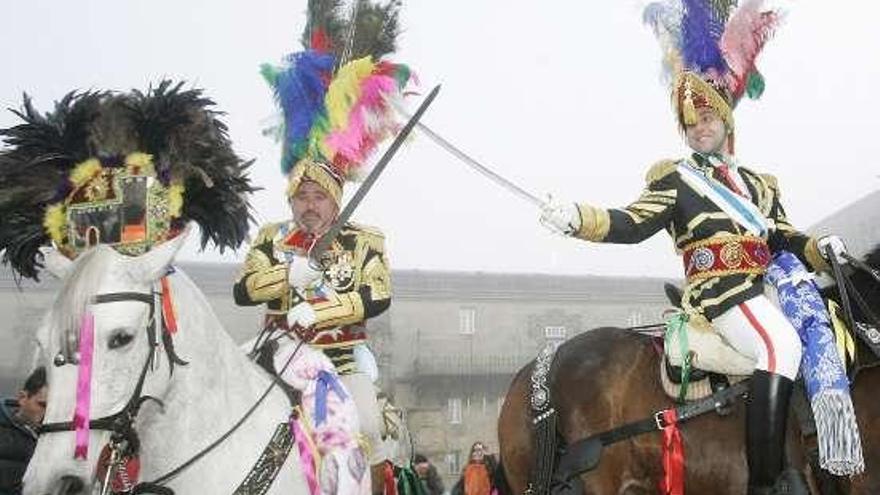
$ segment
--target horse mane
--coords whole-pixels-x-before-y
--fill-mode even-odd
[[[110,247],[99,245],[79,255],[74,262],[69,273],[65,278],[61,289],[55,299],[49,320],[50,324],[50,339],[54,336],[59,339],[60,349],[69,360],[78,349],[79,341],[79,329],[82,316],[92,299],[97,293],[100,284],[116,253]]]

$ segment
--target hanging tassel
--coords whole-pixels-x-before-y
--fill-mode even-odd
[[[820,467],[837,476],[847,476],[864,472],[864,460],[858,426],[852,402],[849,395],[835,390],[826,390],[814,396],[811,404],[816,421]]]
[[[684,451],[680,431],[677,425],[677,412],[673,409],[662,411],[662,418],[665,426],[662,431],[663,435],[663,459],[664,477],[661,481],[661,494],[666,495],[684,495]]]

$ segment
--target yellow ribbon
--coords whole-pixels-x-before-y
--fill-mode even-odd
[[[828,300],[828,308],[835,336],[835,340],[838,353],[844,365],[853,361],[855,356],[855,346],[851,331],[841,317],[841,308],[834,300]]]

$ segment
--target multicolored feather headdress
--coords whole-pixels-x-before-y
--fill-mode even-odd
[[[236,156],[212,102],[198,90],[185,90],[167,80],[143,93],[136,91],[126,94],[104,92],[68,93],[47,115],[40,114],[25,95],[22,111],[15,112],[24,122],[0,131],[0,135],[7,147],[0,152],[0,215],[3,219],[0,235],[3,264],[8,263],[18,275],[36,279],[41,265],[40,246],[52,244],[71,259],[97,243],[108,244],[123,254],[137,255],[177,235],[189,220],[200,225],[203,249],[209,241],[222,248],[239,246],[246,237],[251,218],[247,195],[254,190],[246,173],[250,164]]]
[[[665,79],[672,83],[672,96],[679,123],[682,127],[696,123],[696,108],[709,107],[716,110],[732,132],[734,128],[732,110],[744,94],[755,100],[763,93],[765,82],[755,64],[757,56],[780,22],[780,14],[775,11],[762,11],[764,0],[746,0],[738,7],[736,0],[664,0],[649,4],[644,11],[643,20],[654,30],[663,51],[663,68]]]
[[[302,41],[306,49],[286,56],[281,67],[264,64],[261,68],[262,75],[272,87],[283,116],[283,124],[276,131],[283,143],[282,171],[290,177],[288,193],[292,195],[304,178],[319,182],[338,202],[341,198],[343,182],[356,180],[364,175],[361,169],[369,156],[383,140],[395,132],[399,124],[395,117],[393,100],[402,98],[404,89],[413,77],[407,66],[386,61],[381,58],[395,51],[400,0],[381,5],[365,0],[355,0],[347,17],[342,15],[342,0],[309,0],[308,21]]]

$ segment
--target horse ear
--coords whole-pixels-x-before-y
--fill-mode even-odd
[[[168,268],[173,262],[178,252],[185,243],[189,235],[192,230],[191,225],[187,225],[176,237],[159,245],[154,247],[142,255],[132,258],[125,259],[126,266],[126,270],[133,280],[147,284],[151,284],[166,274]]]
[[[74,262],[68,258],[55,248],[47,246],[44,246],[39,248],[40,253],[42,254],[45,267],[46,270],[57,279],[62,280],[69,274]]]

